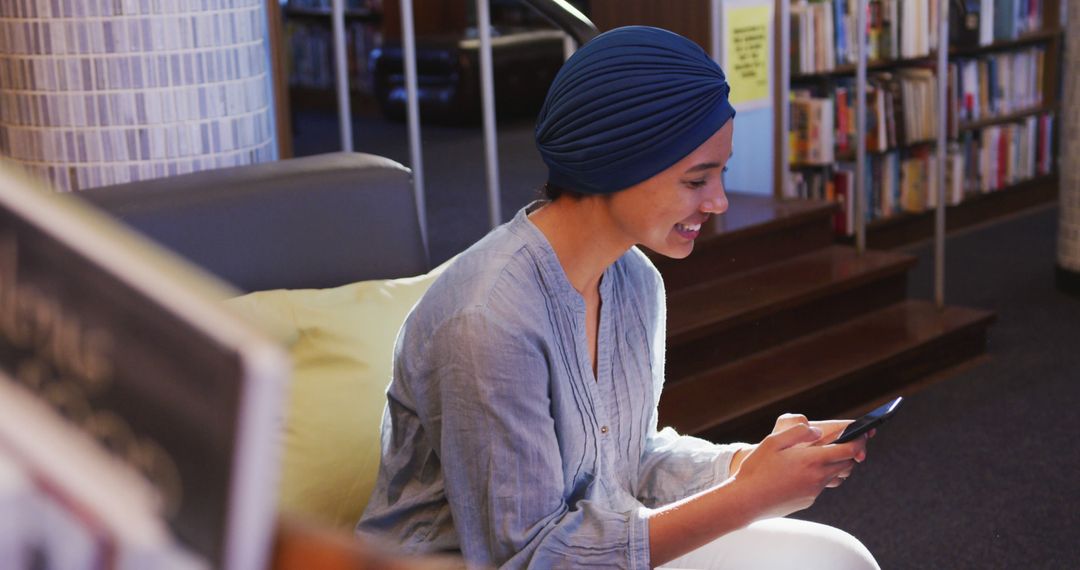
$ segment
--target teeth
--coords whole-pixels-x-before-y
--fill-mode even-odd
[[[681,223],[676,225],[682,230],[687,231],[693,232],[695,231],[699,231],[701,227],[701,224],[687,225]]]

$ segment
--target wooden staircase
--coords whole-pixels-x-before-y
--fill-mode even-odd
[[[988,329],[996,317],[991,312],[955,307],[938,310],[932,302],[906,299],[907,272],[916,264],[914,256],[886,251],[868,251],[859,256],[853,247],[835,244],[832,230],[835,204],[819,202],[777,202],[768,197],[729,193],[730,208],[725,215],[712,218],[703,228],[693,254],[683,261],[651,256],[664,277],[668,293],[667,385],[660,403],[660,425],[672,425],[681,432],[723,441],[737,440],[756,441],[767,434],[779,413],[796,412],[822,419],[869,407],[932,374],[984,354]]]

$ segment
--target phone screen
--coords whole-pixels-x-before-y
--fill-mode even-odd
[[[842,434],[833,443],[844,443],[851,440],[868,431],[872,428],[880,424],[893,415],[904,398],[898,397],[875,409],[856,420],[846,428]]]

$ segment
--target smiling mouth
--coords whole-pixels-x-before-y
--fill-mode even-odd
[[[690,224],[678,223],[674,226],[677,234],[683,239],[692,242],[700,235],[701,224]]]

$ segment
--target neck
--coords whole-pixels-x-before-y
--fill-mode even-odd
[[[572,286],[584,296],[597,292],[602,273],[633,245],[623,240],[607,214],[604,198],[597,196],[587,196],[580,199],[562,198],[548,204],[529,215],[531,221],[536,225],[549,241]]]

